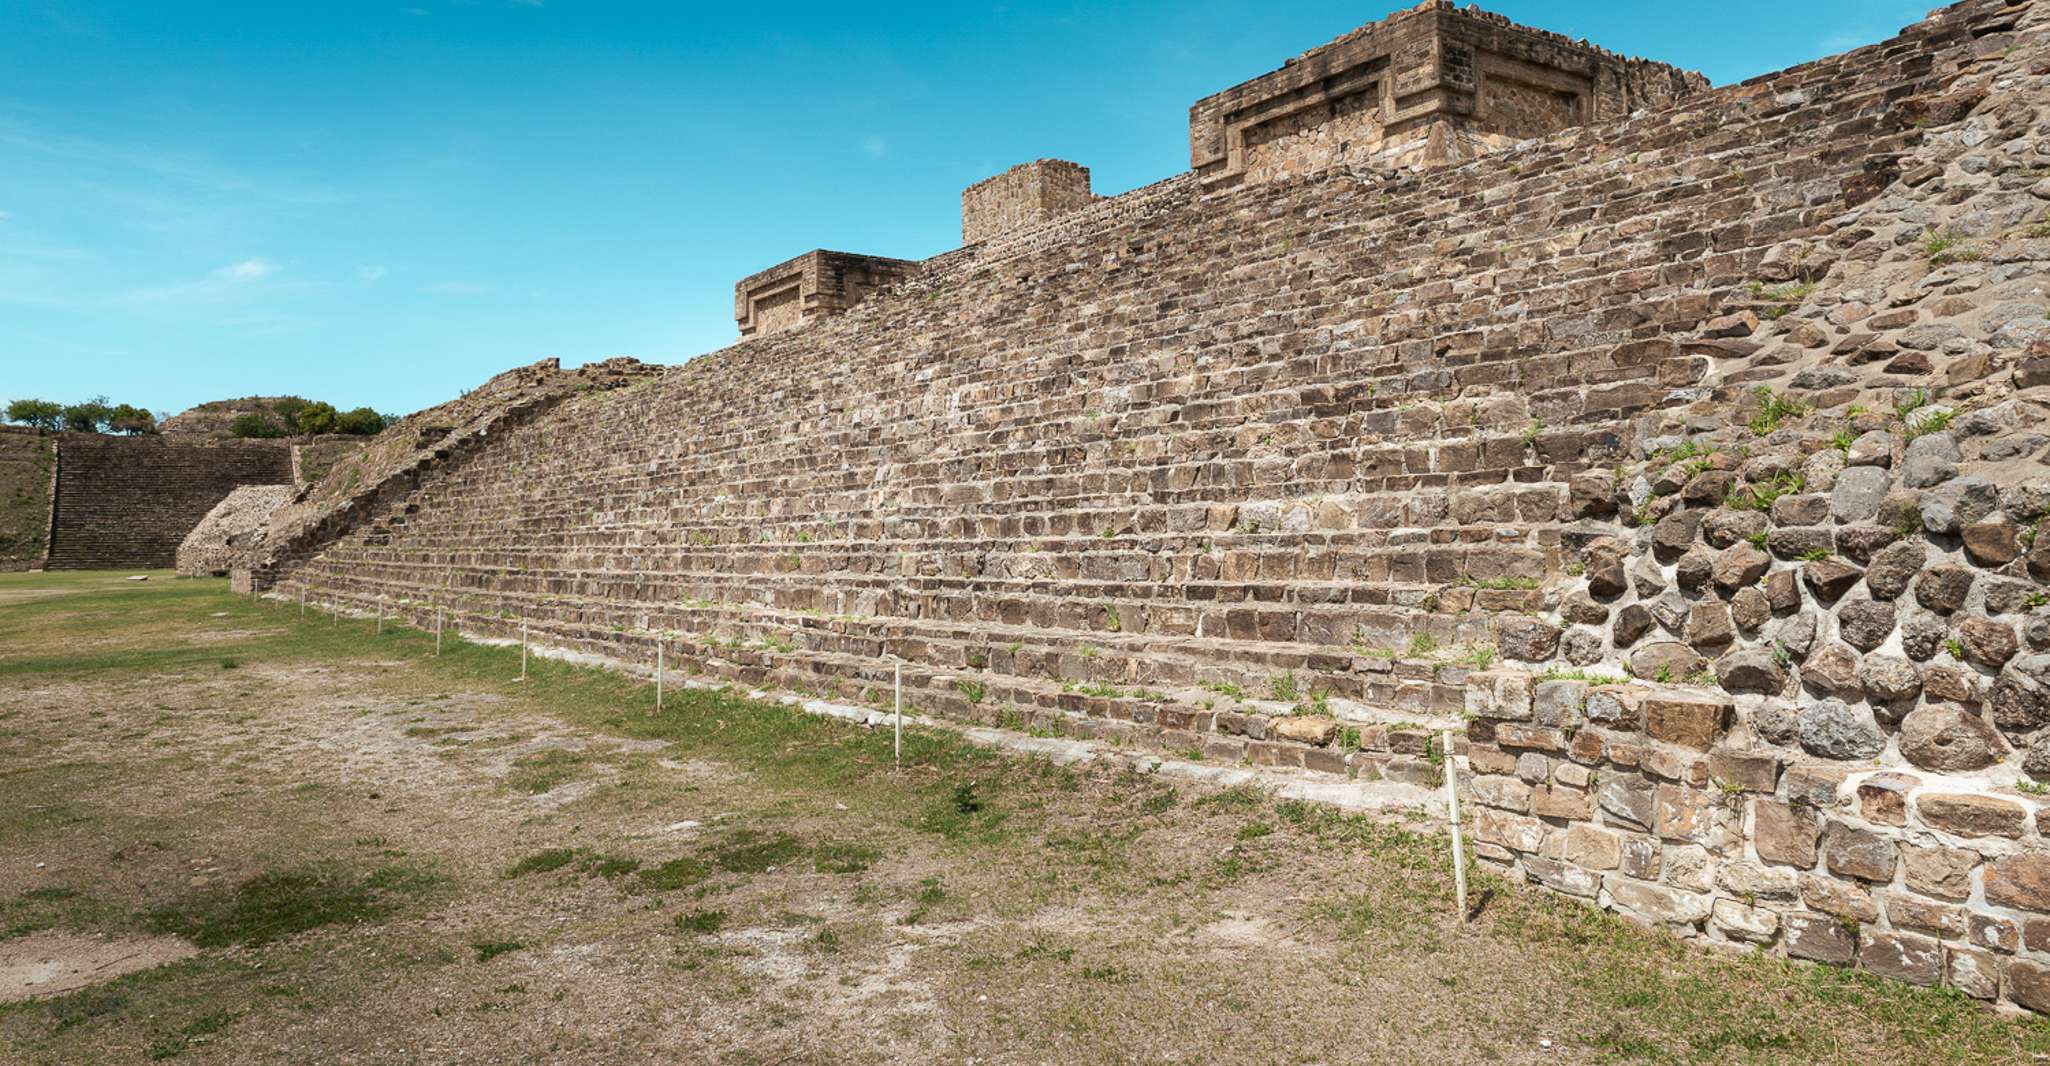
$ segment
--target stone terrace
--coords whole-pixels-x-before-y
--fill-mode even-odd
[[[1995,110],[2040,123],[2043,11],[2033,5],[1969,0],[1876,46],[1605,125],[1581,127],[1455,168],[1402,173],[1346,169],[1224,190],[1177,178],[945,257],[838,318],[751,341],[650,377],[624,373],[601,384],[545,375],[504,402],[471,396],[447,445],[414,436],[434,414],[373,449],[374,489],[338,490],[339,467],[254,578],[345,610],[395,604],[423,621],[443,606],[469,631],[507,637],[528,623],[537,643],[648,667],[660,642],[678,669],[872,700],[902,659],[911,700],[952,717],[1139,742],[1188,756],[1424,783],[1437,773],[1428,731],[1477,713],[1457,754],[1493,778],[1538,754],[1552,809],[1498,781],[1490,796],[1489,857],[1575,891],[1588,881],[1604,905],[1736,942],[1719,923],[1763,920],[1689,897],[1660,915],[1687,838],[1620,873],[1562,876],[1555,848],[1576,821],[1600,828],[1591,773],[1554,772],[1564,718],[1538,728],[1493,659],[1551,663],[1562,642],[1548,619],[1602,537],[1624,536],[1614,467],[1647,456],[1647,440],[1676,410],[1755,403],[1749,386],[1793,378],[1806,364],[1747,336],[1788,309],[1761,280],[1830,289],[1829,263],[1881,261],[1963,199],[1922,171],[1959,172]],[[1632,824],[1665,826],[1711,785],[1709,761],[1684,754],[1745,736],[1724,701],[1653,693],[1637,726],[1682,786],[1670,805],[1652,788]],[[1770,754],[1769,794],[1808,804],[1816,791]],[[1990,994],[2050,1008],[2050,992],[2014,991],[1996,959]],[[1931,971],[1882,961],[1905,940],[1873,947],[1871,968],[1912,979]],[[1990,193],[2010,215],[2030,194],[2007,181]],[[1734,848],[1765,830],[1739,813]],[[1827,248],[1811,272],[1789,256]],[[1931,942],[1939,980],[1952,948]],[[1957,986],[1988,995],[1983,972]]]
[[[1572,475],[1621,456],[1632,417],[1701,379],[1709,362],[1688,344],[1704,321],[1741,299],[1768,249],[1870,195],[1866,175],[1913,135],[1888,117],[1894,102],[1938,91],[1972,50],[1968,18],[1998,7],[1979,3],[1890,43],[1622,124],[1572,131],[1495,161],[1416,175],[1333,172],[1302,181],[1205,197],[1185,183],[1143,217],[981,270],[975,259],[800,335],[754,341],[618,393],[576,397],[423,485],[389,524],[365,527],[303,572],[320,595],[421,598],[444,588],[472,616],[526,616],[546,642],[651,660],[651,630],[678,634],[686,654],[747,664],[747,673],[859,689],[893,653],[932,671],[987,670],[987,707],[1055,708],[1208,734],[1217,721],[1192,698],[1104,698],[1075,691],[1184,688],[1205,680],[1263,694],[1290,671],[1298,688],[1362,702],[1362,714],[1417,717],[1460,707],[1457,671],[1404,660],[1409,648],[1492,644],[1491,615],[1534,607],[1536,594],[1503,580],[1560,570]],[[1257,750],[1263,757],[1298,762],[1313,749]],[[920,697],[940,706],[965,702],[943,687]]]

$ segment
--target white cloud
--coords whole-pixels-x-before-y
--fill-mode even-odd
[[[278,269],[275,265],[259,258],[253,258],[223,267],[213,273],[215,278],[232,283],[243,283],[259,281],[276,273]]]
[[[880,159],[886,156],[888,151],[888,144],[880,135],[870,135],[863,140],[862,145],[863,152],[872,158]]]
[[[494,290],[490,285],[466,282],[442,282],[422,286],[419,291],[423,294],[457,296],[471,296],[488,294]]]
[[[10,212],[0,210],[0,222],[5,222],[11,220],[12,216]]]
[[[360,266],[357,272],[360,279],[366,282],[377,282],[386,276],[388,272],[384,266],[380,265]]]

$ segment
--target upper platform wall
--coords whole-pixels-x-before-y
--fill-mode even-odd
[[[1519,140],[1547,135],[1573,126],[1614,121],[1643,108],[1659,108],[1709,88],[1705,77],[1660,63],[1630,58],[1474,9],[1460,10],[1449,0],[1430,0],[1290,60],[1280,69],[1203,99],[1190,108],[1191,168],[1211,179],[1273,180],[1349,163],[1394,167],[1462,161]]]

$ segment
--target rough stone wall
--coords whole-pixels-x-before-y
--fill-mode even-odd
[[[221,499],[243,484],[290,484],[290,450],[274,442],[192,442],[151,436],[117,437],[66,433],[59,438],[56,489],[48,566],[52,569],[167,568],[174,564],[176,551],[183,539]]]
[[[304,443],[295,443],[291,446],[293,482],[304,486],[320,481],[338,464],[357,455],[370,446],[371,438],[360,436],[332,435],[307,439]]]
[[[230,569],[238,592],[271,588],[283,570],[300,564],[348,532],[363,538],[387,537],[391,528],[404,525],[411,511],[395,504],[444,467],[464,461],[516,425],[542,416],[570,397],[629,386],[655,370],[630,359],[607,360],[564,372],[553,358],[506,371],[454,401],[408,416],[373,439],[368,446],[339,462],[271,516],[266,537]]]
[[[1778,244],[1756,267],[1749,299],[1731,303],[1686,346],[1716,360],[1721,389],[1675,393],[1667,407],[1634,420],[1630,458],[1570,482],[1572,559],[1543,612],[1498,626],[1500,652],[1523,665],[1468,677],[1474,834],[1484,856],[1554,888],[1687,936],[1824,961],[2041,1011],[2050,1010],[2050,861],[2044,835],[2050,739],[2050,538],[2038,538],[2050,507],[2050,54],[2044,5],[1964,7],[1976,57],[1938,93],[1892,102],[1888,118],[1918,131],[1836,218]],[[1808,104],[1817,86],[1761,85],[1773,109]]]
[[[1277,70],[1201,100],[1191,108],[1191,166],[1211,180],[1261,182],[1298,177],[1345,163],[1399,167],[1462,160],[1581,123],[1617,120],[1640,108],[1661,108],[1708,87],[1705,78],[1662,64],[1619,56],[1581,41],[1515,24],[1499,15],[1457,7],[1448,0],[1431,0],[1294,58]]]
[[[840,314],[867,299],[870,295],[915,273],[920,266],[917,262],[821,250],[817,250],[744,278],[736,286],[736,321],[742,338],[771,335],[797,328],[815,319]]]
[[[1044,222],[1093,204],[1089,169],[1067,161],[1046,159],[1021,165],[969,187],[962,195],[963,244],[972,244]]]
[[[1957,988],[2041,1009],[2049,876],[2030,794],[1997,788],[2019,755],[1978,771],[1926,770],[1870,701],[1814,699],[1806,658],[1878,607],[1810,554],[1878,550],[1835,505],[1857,437],[1836,448],[1834,429],[1885,430],[1889,472],[1945,434],[1915,414],[1869,429],[1851,405],[1896,411],[1896,385],[1953,388],[1958,469],[1918,493],[1960,480],[2040,427],[2038,369],[2014,287],[2039,284],[2050,249],[2038,235],[2050,72],[2043,5],[1970,0],[1886,43],[1617,122],[1584,126],[1458,167],[1400,174],[1365,168],[1227,188],[1179,178],[928,264],[920,276],[836,319],[717,353],[613,391],[554,390],[431,463],[393,454],[373,490],[323,482],[321,518],[260,574],[337,608],[449,608],[461,625],[627,662],[685,664],[714,676],[862,699],[881,695],[898,658],[910,698],[930,712],[1152,745],[1165,752],[1373,779],[1430,780],[1433,728],[1458,724],[1486,856],[1562,890],[1689,934],[1801,954],[1832,926],[1868,969]],[[1965,486],[1946,523],[1894,534],[1973,578],[1948,618],[2033,631],[1986,594],[2036,577],[2023,556],[1986,567],[1962,526],[2007,519],[2019,543],[2033,507]],[[1969,653],[1956,664],[2032,709],[2043,679]],[[1876,768],[1914,774],[1897,815],[1850,798]],[[1818,852],[1777,863],[1780,808],[1814,820]],[[1943,893],[1922,891],[1905,870],[1922,861],[1965,865]],[[1547,668],[1615,674],[1601,692],[1535,683]],[[1692,660],[1635,664],[1636,647],[1662,642],[1717,666],[1695,676]],[[1827,491],[1806,464],[1826,448],[1846,462]],[[1896,623],[1872,653],[1916,664]],[[2036,733],[1980,722],[2018,752]]]
[[[182,541],[176,552],[175,566],[179,575],[193,577],[224,576],[251,551],[260,547],[267,533],[272,514],[292,501],[300,490],[292,485],[241,486],[222,499]]]
[[[52,435],[10,427],[0,427],[0,571],[41,568],[46,553],[50,521],[50,506],[55,468],[55,439]]]

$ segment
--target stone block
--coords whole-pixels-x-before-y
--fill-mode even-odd
[[[1838,965],[1850,965],[1856,960],[1858,939],[1854,931],[1836,916],[1824,914],[1793,913],[1782,917],[1787,954],[1795,958]]]
[[[1704,894],[1685,892],[1659,885],[1642,883],[1612,873],[1604,879],[1604,889],[1618,907],[1653,923],[1671,925],[1695,925],[1706,919],[1711,911],[1711,899]]]
[[[1709,751],[1722,738],[1733,712],[1732,706],[1725,702],[1706,699],[1665,696],[1648,697],[1644,702],[1647,735],[1653,739],[1680,745],[1701,751]]]
[[[1985,899],[1990,904],[2050,914],[2050,853],[2022,853],[1995,860],[1984,874]]]
[[[1754,825],[1753,844],[1760,859],[1766,863],[1789,866],[1804,870],[1813,868],[1816,864],[1821,833],[1821,821],[1811,810],[1768,799],[1759,799],[1753,802]]]
[[[1712,916],[1713,925],[1731,939],[1760,944],[1769,943],[1776,937],[1780,924],[1779,914],[1767,909],[1751,906],[1732,899],[1718,899],[1713,903]]]
[[[1892,881],[1898,865],[1898,851],[1894,842],[1870,831],[1856,828],[1841,822],[1831,821],[1824,828],[1820,842],[1826,866],[1833,873],[1870,882],[1887,883]]]
[[[1967,837],[1994,836],[2018,838],[2027,830],[2029,819],[2028,811],[2020,803],[1988,796],[1967,794],[1939,794],[1924,792],[1915,798],[1915,808],[1922,822],[1931,828]]]
[[[1943,949],[1936,940],[1911,934],[1884,932],[1868,928],[1861,931],[1858,958],[1860,967],[1878,975],[1918,985],[1933,986],[1941,983],[1944,974]]]

